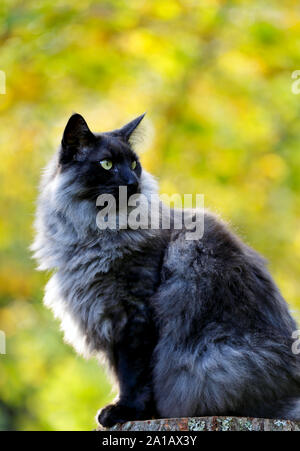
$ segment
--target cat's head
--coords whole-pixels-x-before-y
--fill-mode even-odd
[[[140,192],[140,186],[142,170],[138,157],[132,148],[131,144],[132,138],[137,128],[144,116],[144,114],[138,117],[121,128],[110,132],[100,133],[92,133],[83,117],[79,114],[73,114],[70,118],[64,131],[61,146],[58,157],[58,166],[61,173],[68,174],[68,178],[76,181],[76,190],[73,190],[73,195],[81,199],[94,201],[101,194],[113,194],[117,199],[120,186],[126,186],[128,195],[129,196]]]

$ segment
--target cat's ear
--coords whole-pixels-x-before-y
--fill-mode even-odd
[[[125,125],[121,128],[115,131],[119,134],[120,135],[121,135],[124,140],[128,142],[133,138],[133,136],[146,113],[143,113],[143,114],[139,116]]]
[[[90,130],[84,118],[79,114],[75,112],[70,118],[65,128],[61,144],[60,160],[62,163],[66,163],[72,160],[76,157],[83,156],[85,150],[87,150],[95,141],[95,136]]]

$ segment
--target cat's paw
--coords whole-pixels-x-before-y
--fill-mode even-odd
[[[107,428],[111,427],[118,423],[123,423],[127,421],[133,420],[137,420],[139,416],[137,412],[134,408],[124,405],[116,403],[117,404],[112,404],[107,406],[101,410],[98,414],[98,423]]]

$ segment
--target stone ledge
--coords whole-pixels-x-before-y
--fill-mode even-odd
[[[214,416],[212,417],[178,418],[160,419],[156,419],[144,421],[130,421],[123,424],[119,424],[109,429],[105,429],[100,427],[96,430],[101,431],[300,431],[300,422],[295,422],[286,420],[274,419],[247,418],[235,417],[222,417]]]

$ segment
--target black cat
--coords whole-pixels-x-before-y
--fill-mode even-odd
[[[127,186],[129,194],[141,193],[151,202],[151,195],[158,192],[153,176],[143,170],[131,144],[132,137],[143,115],[120,129],[109,133],[92,134],[82,116],[74,114],[67,124],[60,149],[48,166],[43,177],[37,211],[36,238],[33,248],[41,269],[53,269],[54,273],[46,287],[45,302],[60,319],[65,338],[81,353],[88,356],[104,357],[117,378],[120,390],[118,401],[100,411],[99,420],[105,427],[128,420],[148,418],[154,415],[165,417],[228,415],[300,419],[300,358],[292,352],[292,334],[296,327],[286,304],[268,272],[263,259],[228,230],[225,224],[208,211],[204,214],[204,236],[196,240],[186,240],[186,229],[176,230],[172,224],[169,230],[151,228],[100,230],[95,221],[99,210],[95,202],[98,194],[111,194],[117,198],[120,186]],[[165,211],[163,206],[160,211],[160,223]]]

